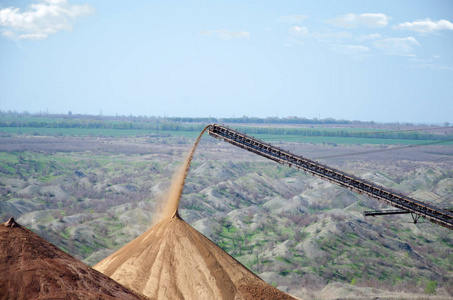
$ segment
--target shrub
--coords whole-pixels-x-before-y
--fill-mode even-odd
[[[435,294],[437,285],[437,282],[435,281],[429,281],[427,284],[424,292],[426,293],[424,294]]]

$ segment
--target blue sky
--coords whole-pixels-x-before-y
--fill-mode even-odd
[[[36,1],[0,0],[0,109],[33,112],[98,114],[109,115],[186,116],[199,117],[266,116],[346,119],[378,122],[453,123],[453,1],[191,1],[130,1],[48,0]]]

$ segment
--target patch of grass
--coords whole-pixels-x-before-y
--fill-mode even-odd
[[[292,261],[287,258],[281,257],[282,256],[278,256],[277,255],[276,260],[287,263],[288,264],[292,264]]]
[[[43,135],[56,136],[94,136],[117,137],[127,137],[153,135],[180,137],[195,139],[201,133],[197,130],[195,130],[181,128],[181,130],[158,130],[136,129],[116,129],[94,128],[57,128],[35,127],[0,127],[0,132],[11,134]],[[386,145],[416,145],[434,142],[431,140],[417,140],[390,138],[386,139],[370,138],[344,137],[314,136],[287,135],[277,134],[254,134],[253,136],[264,141],[273,142],[291,142],[302,143],[325,144],[334,146],[337,144],[363,144]],[[355,130],[366,131],[366,128],[353,128],[347,130],[352,132]],[[324,127],[323,131],[330,131],[334,132],[338,129],[325,129]],[[443,145],[453,145],[453,142],[448,142]]]
[[[286,276],[291,273],[290,272],[289,270],[288,270],[283,270],[278,273],[282,276]]]
[[[45,183],[49,183],[56,179],[57,178],[64,176],[62,175],[46,175],[48,176],[40,177],[37,179],[40,180],[40,181]]]
[[[359,145],[363,144],[384,145],[416,145],[434,142],[429,140],[419,140],[397,139],[386,139],[364,138],[342,137],[332,137],[314,136],[280,135],[273,135],[255,134],[254,137],[264,141],[271,142],[291,142],[302,143],[325,144],[354,144]],[[453,142],[445,143],[443,144],[446,145],[453,144]]]
[[[74,128],[44,128],[22,127],[0,127],[0,131],[3,132],[13,134],[23,134],[59,136],[97,136],[116,137],[131,136],[144,135],[152,133],[157,133],[152,131],[140,130],[129,130],[107,129],[96,129]],[[159,134],[163,134],[163,132],[159,132]]]
[[[51,222],[55,220],[55,218],[50,214],[48,214],[42,217],[43,218],[38,219],[38,222],[42,224],[46,224]]]
[[[222,230],[220,234],[222,236],[228,238],[232,238],[234,233],[239,230],[238,229],[238,228],[231,225],[232,226],[222,226]]]
[[[280,230],[282,235],[287,234],[288,236],[292,236],[293,234],[293,229],[289,227],[280,227],[279,230]]]
[[[80,251],[86,254],[89,254],[93,252],[95,250],[93,249],[90,247],[89,247],[85,244],[81,244],[80,250],[82,250]]]
[[[429,281],[427,284],[424,292],[426,293],[424,294],[434,294],[436,293],[437,283],[436,281]]]
[[[70,237],[70,233],[68,229],[65,230],[60,232],[60,234],[63,238],[64,237],[65,240],[68,240]]]
[[[0,162],[6,164],[13,164],[18,163],[18,154],[13,152],[10,153],[6,152],[0,152]]]

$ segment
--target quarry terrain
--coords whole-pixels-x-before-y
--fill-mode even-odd
[[[183,137],[45,137],[2,137],[0,167],[0,223],[14,216],[22,228],[0,228],[0,230],[22,230],[31,236],[34,232],[60,249],[118,281],[115,275],[125,271],[111,258],[131,255],[145,266],[148,255],[177,263],[170,269],[166,266],[149,265],[151,273],[145,278],[164,276],[182,282],[191,275],[206,283],[195,288],[207,295],[229,289],[240,295],[246,291],[258,293],[266,289],[276,295],[290,295],[304,299],[443,299],[453,298],[453,236],[451,231],[422,220],[413,225],[410,215],[364,217],[363,211],[392,208],[383,204],[285,166],[280,165],[208,137],[203,137],[193,159],[182,194],[178,217],[158,223],[158,217],[173,176],[183,163],[195,140]],[[452,146],[432,145],[389,150],[400,146],[296,143],[283,141],[275,143],[280,147],[327,164],[440,207],[451,207],[453,188],[453,163],[449,158]],[[221,263],[216,274],[202,271],[211,261],[200,261],[200,251],[207,251]],[[119,282],[127,288],[146,290],[157,295],[156,287],[128,276],[129,282]],[[168,258],[169,250],[185,244],[191,245],[177,251],[192,264],[193,271],[181,269],[181,258]],[[232,278],[230,283],[220,286],[216,282],[225,277]],[[172,295],[177,295],[178,291],[159,287]],[[136,252],[145,243],[149,252]],[[7,264],[2,262],[1,267],[12,268]],[[170,284],[170,279],[158,284]],[[249,285],[245,290],[241,282]]]

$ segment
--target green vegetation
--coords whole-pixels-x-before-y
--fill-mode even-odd
[[[303,285],[320,290],[328,284],[334,282],[393,290],[422,293],[450,293],[453,250],[451,231],[423,221],[416,225],[410,223],[410,216],[364,218],[361,212],[365,210],[389,208],[374,201],[300,172],[261,158],[242,156],[244,152],[214,139],[206,139],[198,149],[188,177],[180,207],[180,213],[184,219],[253,271],[275,285],[295,289]],[[4,141],[0,155],[0,222],[11,216],[66,251],[90,264],[94,264],[114,249],[118,249],[147,229],[154,219],[162,195],[189,148],[196,131],[146,131],[141,129],[85,128],[38,128],[33,129],[53,131],[68,130],[61,138],[12,134],[0,136]],[[443,197],[453,192],[451,161],[432,161],[451,150],[442,144],[429,146],[428,151],[421,147],[410,147],[406,158],[388,156],[377,159],[373,153],[349,161],[335,160],[335,167],[393,188],[407,194],[426,193],[440,205],[449,204]],[[389,139],[365,139],[349,137],[307,136],[268,134],[257,138],[269,139],[281,137],[282,143],[314,140],[320,144],[284,144],[302,153],[307,149],[328,155],[335,154],[337,149],[347,153],[371,148],[347,145],[345,141],[399,143],[425,143],[421,140]],[[96,138],[86,137],[107,130],[105,136],[118,136],[113,138]],[[71,130],[80,130],[80,137],[69,137]],[[27,127],[6,127],[12,130],[22,130]],[[360,128],[349,128],[349,132],[361,132]],[[43,118],[42,122],[54,122],[53,118]],[[328,129],[331,133],[338,129]]]
[[[337,144],[352,144],[361,145],[365,144],[386,145],[424,145],[435,144],[430,140],[422,140],[400,139],[393,139],[389,138],[383,139],[378,138],[342,137],[314,136],[296,136],[263,135],[257,134],[253,136],[264,141],[275,142],[292,142],[303,143],[326,144],[334,146],[337,146]],[[447,141],[441,143],[447,145],[453,145],[453,141],[449,140]]]
[[[429,281],[427,284],[424,292],[427,294],[434,294],[436,293],[437,283],[436,281]]]
[[[114,129],[106,129],[102,128],[98,129],[94,128],[51,128],[15,127],[0,127],[0,132],[12,134],[25,134],[37,136],[45,135],[56,136],[95,136],[114,137],[133,136],[149,134],[155,133],[153,131],[149,131],[133,129],[128,130]]]
[[[360,127],[341,127],[335,128],[322,126],[326,124],[355,124],[347,121],[323,120],[311,120],[295,118],[286,119],[270,118],[266,119],[250,118],[239,118],[225,119],[203,118],[197,119],[185,118],[129,117],[73,116],[53,115],[42,117],[21,114],[13,115],[0,112],[0,131],[4,134],[48,135],[57,136],[98,136],[109,137],[165,135],[195,138],[206,125],[213,123],[234,123],[233,127],[248,134],[263,140],[272,141],[313,143],[346,144],[405,144],[409,145],[424,144],[434,141],[453,144],[453,134],[439,131],[421,131],[416,128],[412,130],[395,130]],[[313,124],[309,127],[294,127],[295,125]],[[374,123],[362,123],[358,124],[374,125]],[[293,124],[292,128],[284,125],[286,124]],[[246,124],[238,127],[236,123]]]

